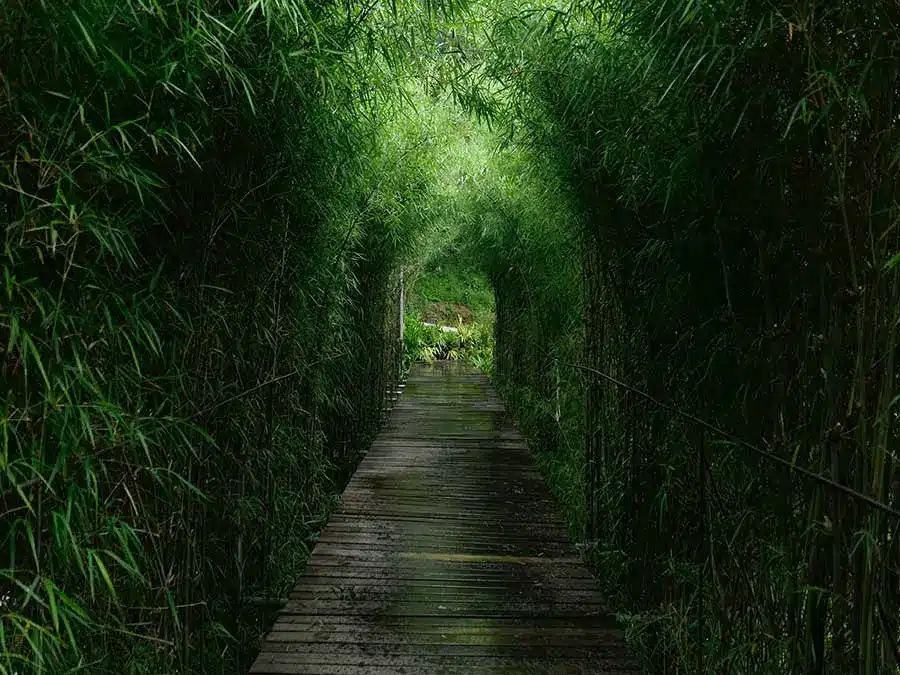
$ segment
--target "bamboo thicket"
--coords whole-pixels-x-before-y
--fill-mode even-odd
[[[468,86],[500,96],[495,122],[508,122],[550,200],[568,194],[575,203],[528,212],[533,196],[517,193],[484,227],[485,263],[496,281],[498,378],[552,470],[565,478],[561,491],[593,559],[623,603],[631,634],[652,671],[896,673],[900,632],[900,521],[866,499],[896,511],[900,502],[897,425],[898,198],[898,10],[895,4],[822,0],[800,3],[646,1],[577,3],[528,10],[493,5],[482,42],[481,80]],[[548,263],[575,240],[580,269]],[[557,422],[549,414],[559,397],[572,403]],[[707,420],[727,434],[705,431],[682,412]],[[825,478],[811,480],[765,454]],[[556,289],[580,287],[577,297]]]
[[[393,115],[404,104],[409,50],[429,18],[391,9],[264,0],[248,3],[214,0],[13,2],[0,9],[0,208],[3,222],[0,393],[0,673],[103,673],[241,672],[265,624],[271,606],[293,582],[348,470],[376,429],[399,372],[396,281],[417,229],[416,209],[426,195],[431,167],[428,140],[408,116]]]

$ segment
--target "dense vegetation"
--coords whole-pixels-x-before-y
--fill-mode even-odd
[[[435,119],[432,126],[443,131],[438,171],[433,188],[429,224],[422,239],[422,253],[405,266],[405,361],[407,366],[416,361],[431,361],[435,359],[468,360],[489,375],[492,371],[493,353],[494,305],[493,289],[479,265],[479,237],[471,237],[470,224],[477,215],[477,206],[473,199],[473,182],[486,173],[491,155],[491,138],[478,124],[458,114],[448,113],[445,105],[431,109]]]
[[[406,355],[470,357],[492,373],[539,455],[578,538],[650,672],[896,673],[900,659],[900,472],[898,468],[896,340],[900,294],[897,187],[900,12],[895,4],[825,0],[786,3],[692,0],[574,0],[550,6],[493,0],[476,3],[304,3],[293,0],[108,0],[10,1],[0,11],[0,204],[4,230],[0,379],[0,672],[241,672],[267,620],[269,603],[289,588],[347,473],[374,434]],[[461,309],[472,310],[458,334],[420,325]],[[403,285],[407,294],[406,335],[399,334]]]
[[[629,622],[632,640],[652,672],[897,672],[900,611],[900,478],[895,403],[900,399],[895,360],[900,285],[897,188],[900,39],[896,4],[817,0],[802,3],[650,1],[607,3],[600,1],[521,10],[486,9],[483,31],[467,34],[473,53],[482,52],[480,93],[501,92],[497,119],[521,148],[524,164],[483,193],[483,259],[497,294],[496,374],[551,471],[589,553]],[[830,480],[850,489],[826,488]]]
[[[436,359],[467,360],[489,375],[492,371],[494,318],[492,288],[483,273],[462,257],[467,251],[452,239],[449,246],[433,246],[428,248],[429,256],[408,271],[410,283],[406,294],[404,332],[404,352],[407,366],[416,361],[430,362]]]
[[[386,390],[399,374],[399,267],[415,238],[432,168],[429,134],[409,112],[406,72],[412,62],[388,42],[411,45],[427,18],[365,8],[288,2],[166,1],[5,2],[0,23],[0,189],[4,229],[0,380],[0,514],[0,673],[241,672],[271,600],[285,594],[310,548],[310,537],[327,517],[338,485],[380,423]]]

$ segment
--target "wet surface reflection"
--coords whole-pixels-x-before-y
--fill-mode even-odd
[[[393,415],[346,488],[340,508],[322,534],[307,569],[266,642],[252,673],[310,673],[314,672],[605,673],[638,672],[625,650],[623,637],[568,540],[563,523],[553,510],[552,498],[488,379],[466,364],[442,363],[415,367]]]

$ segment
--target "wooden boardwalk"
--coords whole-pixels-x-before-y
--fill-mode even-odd
[[[383,430],[345,490],[340,507],[321,534],[308,565],[266,639],[251,674],[324,673],[348,675],[387,673],[638,673],[625,648],[623,637],[595,589],[595,583],[570,546],[562,520],[554,513],[551,497],[520,437],[505,415],[502,404],[486,378],[472,367],[460,363],[442,362],[415,367],[408,380],[406,390]]]

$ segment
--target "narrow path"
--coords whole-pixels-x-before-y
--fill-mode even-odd
[[[570,546],[563,522],[554,512],[551,497],[521,438],[507,418],[501,402],[487,379],[472,367],[451,361],[416,367],[391,418],[344,492],[341,506],[322,533],[307,568],[269,634],[251,674],[324,673],[349,675],[383,673],[632,673],[638,670],[626,651],[622,635],[596,591],[595,583]]]

